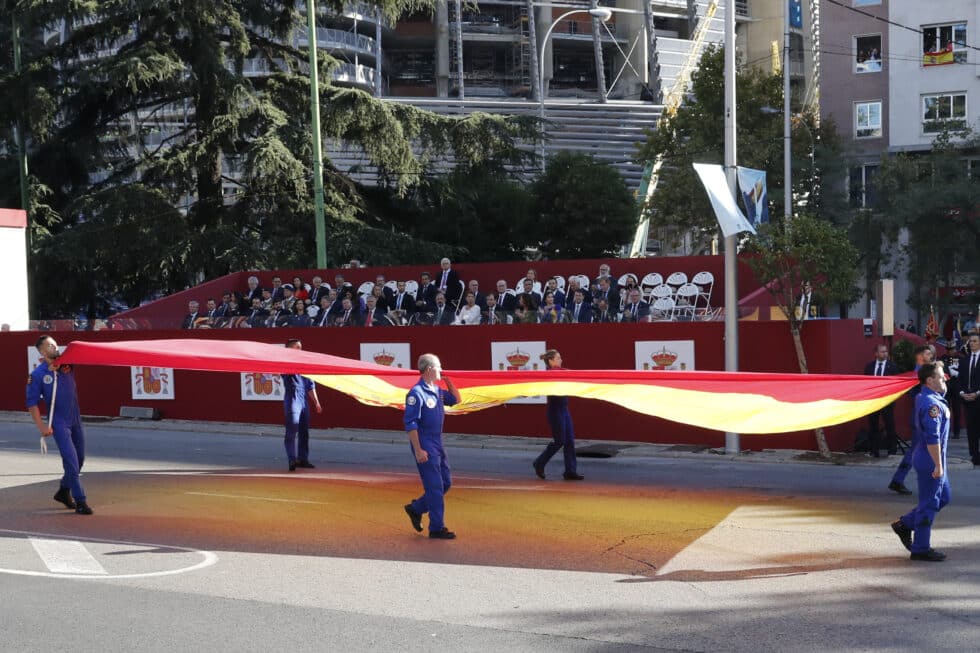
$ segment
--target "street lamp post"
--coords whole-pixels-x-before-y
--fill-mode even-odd
[[[317,43],[316,22],[316,7],[315,0],[307,0],[308,35],[309,47],[310,71],[312,136],[313,154],[313,173],[315,209],[315,222],[317,265],[318,269],[324,269],[326,265],[326,242],[325,219],[320,120]]]
[[[543,82],[545,59],[544,54],[547,50],[547,43],[557,25],[566,18],[572,15],[586,13],[595,19],[604,23],[610,19],[613,13],[618,11],[614,8],[599,6],[588,9],[576,9],[565,12],[552,21],[541,42],[541,55],[538,60],[537,91],[539,102],[540,119],[542,134],[540,149],[541,168],[543,173],[545,166],[545,144],[544,140],[545,120],[545,100]],[[629,10],[621,13],[634,13]]]

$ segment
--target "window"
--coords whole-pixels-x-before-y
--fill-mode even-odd
[[[958,23],[923,27],[923,66],[933,66],[967,62],[967,23]]]
[[[972,158],[967,160],[968,172],[970,178],[976,180],[980,180],[980,158]]]
[[[869,164],[849,169],[849,204],[851,208],[874,208],[878,206],[878,196],[875,181],[879,168],[878,164]]]
[[[881,100],[872,102],[861,102],[855,104],[855,138],[861,139],[868,138],[880,138],[882,135],[882,124],[881,120],[882,108]]]
[[[967,104],[967,98],[965,93],[949,93],[923,96],[922,100],[923,122],[923,133],[937,133],[945,127],[952,129],[958,129],[966,126]]]
[[[854,73],[874,73],[882,71],[881,38],[881,34],[873,35],[857,36],[853,38],[854,44],[853,50],[855,56]]]

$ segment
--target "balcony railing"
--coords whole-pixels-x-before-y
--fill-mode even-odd
[[[377,56],[377,45],[374,39],[347,31],[329,28],[317,28],[317,44],[319,48],[330,50],[342,49],[355,50],[373,56]],[[299,45],[304,48],[308,45],[307,30],[299,30],[297,34]]]
[[[750,17],[749,8],[749,0],[735,0],[735,6],[736,16]]]

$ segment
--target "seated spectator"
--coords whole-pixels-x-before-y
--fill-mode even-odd
[[[620,304],[617,310],[622,313],[627,303],[631,303],[631,294],[634,289],[639,291],[639,287],[634,275],[631,274],[627,276],[625,285],[619,288]]]
[[[601,263],[599,267],[597,276],[594,280],[594,285],[598,285],[599,282],[604,278],[611,278],[611,269],[609,265],[605,263]]]
[[[259,286],[259,279],[255,276],[250,276],[247,280],[247,289],[243,294],[243,298],[246,303],[245,305],[250,306],[252,305],[252,300],[257,297],[261,298],[261,294],[262,290]]]
[[[554,297],[554,303],[560,308],[564,308],[566,301],[565,294],[558,288],[558,284],[556,278],[550,278],[546,283],[545,288],[546,292],[551,292]]]
[[[292,284],[283,284],[281,287],[283,297],[281,301],[282,308],[286,311],[292,314],[296,300],[297,302],[294,292],[294,288]]]
[[[181,328],[184,329],[195,329],[198,318],[202,316],[199,310],[199,302],[195,300],[188,301],[188,313],[183,317]]]
[[[538,321],[542,323],[559,323],[562,318],[562,308],[555,303],[554,293],[550,291],[545,291],[544,299],[538,309]]]
[[[353,297],[354,291],[352,284],[346,281],[343,275],[337,274],[334,281],[334,288],[337,292],[338,300],[342,300],[344,296]]]
[[[486,296],[487,309],[482,313],[482,323],[491,325],[504,324],[508,324],[508,316],[502,311],[498,309],[496,295],[491,294]]]
[[[363,326],[390,326],[392,324],[388,318],[387,310],[379,306],[377,297],[373,294],[367,296],[363,322]],[[379,288],[377,285],[375,289]]]
[[[261,299],[257,297],[252,300],[251,308],[248,312],[246,321],[249,326],[253,328],[263,328],[267,326],[267,321],[270,316],[270,312],[263,307]]]
[[[571,315],[571,321],[578,323],[588,323],[592,322],[593,312],[593,307],[591,303],[586,301],[585,296],[585,292],[581,289],[576,289],[574,294],[572,303],[568,310]]]
[[[505,280],[502,279],[497,281],[495,299],[497,310],[507,314],[512,314],[517,307],[517,303],[516,294],[508,291],[507,285]]]
[[[272,291],[270,288],[263,288],[262,293],[262,307],[270,312],[273,306]]]
[[[375,281],[375,286],[380,286],[382,293],[387,305],[390,306],[390,301],[394,296],[394,291],[386,285],[387,281],[385,275],[381,274],[377,274]]]
[[[435,308],[435,300],[438,289],[432,281],[429,272],[421,272],[416,297],[416,311],[428,313],[434,312]]]
[[[389,300],[384,291],[386,290],[383,285],[379,285],[376,283],[372,289],[370,296],[374,296],[377,307],[385,312],[390,310]]]
[[[283,297],[282,281],[280,276],[277,275],[272,278],[272,297],[273,301],[281,301]]]
[[[532,291],[540,295],[544,294],[543,293],[543,289],[541,284],[537,277],[536,270],[533,268],[529,268],[524,279],[530,280],[532,284]]]
[[[293,293],[295,298],[299,300],[304,300],[309,298],[308,286],[304,282],[300,276],[294,276],[292,283],[294,289]]]
[[[407,324],[409,319],[416,309],[415,299],[406,289],[406,282],[398,280],[396,292],[390,301],[389,316],[394,324]]]
[[[312,285],[309,291],[309,298],[313,305],[320,306],[320,301],[323,296],[326,296],[330,289],[329,286],[324,285],[321,277],[318,275],[312,278]]]
[[[345,327],[356,326],[361,323],[360,316],[360,312],[356,307],[350,296],[345,296],[340,302],[340,308],[336,315],[334,322],[335,326]]]
[[[306,305],[302,300],[298,300],[294,303],[294,307],[292,313],[288,318],[287,325],[293,327],[307,327],[312,325],[312,320],[306,313]]]
[[[538,322],[538,314],[534,304],[533,293],[523,293],[518,296],[518,305],[514,312],[514,322],[526,324]]]
[[[209,320],[210,325],[217,316],[217,306],[216,302],[214,298],[209,297],[206,301],[206,309],[205,314]]]
[[[239,303],[234,293],[232,295],[225,312],[225,322],[222,326],[227,326],[233,323],[235,319],[242,317]]]
[[[528,298],[528,306],[535,310],[541,304],[542,296],[533,290],[533,281],[529,279],[525,279],[523,282],[523,292],[520,293]]]
[[[486,298],[485,294],[479,291],[479,282],[475,279],[469,281],[467,288],[468,291],[474,293],[476,305],[480,307],[481,311],[486,311]],[[465,292],[464,294],[464,301],[465,299]]]
[[[282,306],[282,301],[274,301],[272,309],[266,321],[268,327],[273,328],[286,326],[291,313]]]
[[[616,322],[618,318],[618,314],[614,311],[610,310],[607,300],[601,296],[596,303],[593,320],[594,322],[607,323]]]
[[[446,297],[445,293],[437,292],[435,298],[435,309],[432,313],[432,324],[437,326],[442,325],[451,325],[455,317],[455,311],[447,303]]]
[[[641,299],[641,295],[640,290],[634,287],[629,293],[628,302],[626,303],[622,312],[622,321],[630,321],[634,322],[645,321],[649,318],[650,310],[649,304]]]
[[[314,320],[314,326],[321,327],[330,326],[332,317],[333,317],[332,304],[329,294],[325,294],[321,297],[317,314]]]
[[[611,285],[611,280],[608,276],[599,280],[599,286],[595,293],[593,303],[597,307],[600,299],[604,300],[606,305],[606,310],[615,315],[620,304],[618,291],[613,289]]]
[[[218,305],[216,313],[216,317],[225,317],[228,306],[231,301],[232,297],[231,292],[226,290],[222,295],[222,302]]]
[[[467,291],[464,296],[464,303],[460,308],[458,313],[453,323],[457,325],[479,325],[482,317],[482,312],[480,308],[476,303],[476,295],[471,291]]]

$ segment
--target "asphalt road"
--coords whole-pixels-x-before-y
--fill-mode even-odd
[[[945,564],[912,563],[887,524],[914,503],[886,490],[890,467],[734,461],[709,454],[678,459],[625,453],[609,459],[580,459],[585,483],[535,479],[527,446],[485,449],[449,445],[455,483],[447,498],[447,524],[460,535],[454,542],[431,541],[413,531],[401,506],[422,491],[406,443],[313,441],[311,458],[317,469],[288,473],[279,437],[268,435],[178,430],[136,430],[115,424],[87,424],[88,456],[83,481],[96,514],[87,518],[59,508],[51,499],[61,467],[56,451],[40,457],[31,425],[0,421],[0,651],[170,650],[509,651],[974,650],[980,633],[980,472],[962,464],[952,471],[953,503],[940,514],[932,543],[950,555]],[[560,455],[549,465],[549,476],[560,480]]]

